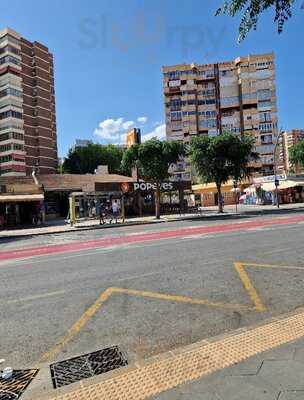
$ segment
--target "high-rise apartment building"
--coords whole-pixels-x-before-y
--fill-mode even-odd
[[[37,42],[30,42],[11,29],[0,30],[0,175],[21,175],[30,174],[35,167],[39,167],[39,174],[45,174],[56,173],[57,167],[57,145],[55,103],[53,57],[45,46]]]
[[[277,134],[277,114],[274,55],[271,53],[262,55],[252,55],[245,57],[240,57],[232,61],[210,64],[183,64],[163,67],[163,80],[166,121],[166,134],[168,140],[182,140],[188,143],[193,135],[204,135],[213,136],[218,135],[225,131],[233,132],[237,135],[248,134],[254,136],[256,149],[260,156],[259,160],[251,164],[252,172],[259,174],[273,174],[274,158],[274,152]],[[186,161],[176,166],[174,174],[177,179],[190,179],[189,165]]]
[[[304,140],[304,130],[297,129],[293,129],[293,130],[283,132],[280,142],[280,169],[284,171],[287,174],[291,172],[292,167],[290,163],[289,156],[289,148],[296,144],[303,140]],[[302,171],[302,169],[300,165],[296,165],[294,169],[296,174],[300,174]]]

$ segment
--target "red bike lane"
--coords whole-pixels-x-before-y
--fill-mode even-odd
[[[75,242],[63,244],[20,249],[0,252],[0,261],[11,260],[37,256],[47,255],[70,252],[75,252],[85,250],[103,248],[108,248],[113,246],[147,242],[157,240],[184,237],[201,234],[202,235],[230,232],[234,232],[243,230],[273,226],[293,224],[304,222],[304,215],[300,216],[296,216],[283,218],[277,218],[265,219],[256,221],[240,222],[199,227],[182,228],[164,231],[126,235],[121,237],[104,238],[79,242]]]

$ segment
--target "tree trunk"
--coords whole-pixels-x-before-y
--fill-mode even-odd
[[[160,188],[159,184],[157,184],[155,192],[155,213],[156,219],[160,219]]]
[[[221,184],[217,184],[218,200],[218,209],[219,213],[223,213],[223,202],[221,188]]]

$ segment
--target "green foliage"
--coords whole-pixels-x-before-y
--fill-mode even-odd
[[[74,150],[70,150],[67,158],[65,158],[63,165],[63,170],[68,173],[77,174],[94,173],[94,172],[98,165],[108,165],[110,173],[120,173],[120,166],[123,154],[123,150],[119,147],[114,145],[89,144],[88,146],[84,147],[79,147]]]
[[[277,25],[278,33],[283,32],[284,24],[292,15],[292,7],[295,1],[293,0],[225,0],[222,6],[217,10],[216,15],[225,14],[234,17],[238,13],[242,13],[241,20],[239,27],[239,31],[238,42],[241,42],[246,36],[251,29],[256,30],[259,17],[262,13],[268,9],[274,9],[275,11],[274,21]]]
[[[165,179],[169,177],[169,172],[168,172],[170,165],[176,163],[184,153],[184,147],[181,142],[173,141],[168,142],[166,141],[161,141],[155,138],[154,138],[141,144],[135,144],[128,149],[124,154],[122,162],[122,167],[123,171],[128,171],[132,168],[136,167],[139,173],[139,177],[151,183],[156,184],[155,197],[155,212],[156,218],[160,218],[160,185]]]
[[[300,141],[300,142],[290,147],[289,152],[289,158],[290,162],[293,167],[296,167],[297,164],[300,164],[303,168],[304,166],[304,141]]]
[[[175,141],[161,141],[154,138],[141,144],[136,144],[127,149],[123,156],[122,163],[122,167],[123,171],[128,171],[134,167],[138,168],[139,176],[145,180],[152,183],[160,183],[169,176],[168,170],[171,164],[176,163],[184,153],[184,151],[182,143]]]
[[[190,158],[197,172],[205,183],[215,182],[218,187],[232,178],[237,181],[249,175],[248,168],[248,162],[252,159],[256,159],[257,155],[253,151],[253,139],[249,136],[241,136],[240,138],[232,133],[226,132],[221,135],[210,138],[207,136],[198,136],[193,138],[190,145],[189,152]]]

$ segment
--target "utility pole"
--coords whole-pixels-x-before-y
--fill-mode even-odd
[[[279,180],[277,176],[277,149],[284,132],[281,128],[280,131],[277,137],[277,139],[274,150],[274,172],[275,180],[274,182],[276,189],[275,188],[276,196],[277,208],[281,207],[280,206],[279,197],[279,188],[278,190],[279,184]]]

